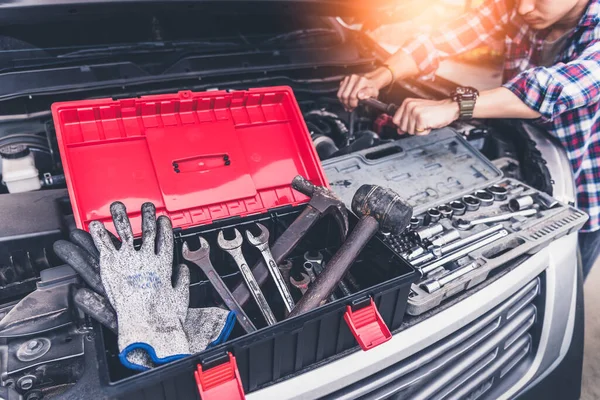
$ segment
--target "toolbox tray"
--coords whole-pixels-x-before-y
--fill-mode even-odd
[[[510,196],[504,201],[496,201],[492,205],[450,220],[444,218],[440,221],[446,230],[452,228],[454,220],[461,218],[469,220],[508,212],[508,202],[513,198],[527,195],[538,196],[540,192],[516,180],[504,178],[502,172],[472,146],[451,127],[432,131],[430,135],[412,137],[379,146],[360,152],[326,161],[323,166],[332,189],[349,205],[354,191],[364,183],[374,183],[392,188],[414,207],[414,216],[423,221],[425,212],[430,208],[434,208],[495,184],[521,186],[523,190],[518,195]],[[526,218],[516,228],[515,219],[501,222],[508,235],[473,252],[454,263],[448,263],[452,270],[478,260],[479,267],[430,294],[419,285],[430,278],[438,278],[447,271],[439,269],[421,277],[412,287],[408,301],[407,312],[412,315],[419,315],[437,306],[447,299],[484,281],[492,271],[523,255],[535,253],[556,239],[579,230],[589,218],[585,213],[563,203],[556,202],[556,206],[548,210],[541,210],[536,217]],[[493,225],[485,224],[460,233],[462,239]],[[398,246],[396,238],[387,236],[386,240],[399,255],[408,249]],[[406,237],[410,233],[406,232],[399,237]],[[426,263],[415,268],[419,271]]]
[[[252,300],[243,308],[259,330],[246,335],[237,323],[230,340],[214,348],[145,372],[137,373],[126,369],[119,363],[116,336],[104,328],[95,339],[96,351],[99,356],[99,380],[94,392],[111,399],[179,399],[198,398],[193,374],[196,364],[205,364],[211,360],[225,360],[229,351],[236,358],[244,392],[249,393],[316,367],[323,363],[361,350],[343,318],[348,306],[372,298],[383,320],[391,331],[397,331],[402,324],[411,283],[418,277],[414,269],[376,237],[368,244],[350,270],[361,286],[360,291],[289,320],[283,320],[284,305],[271,279],[263,286],[263,291],[278,321],[276,325],[268,326]],[[299,213],[303,207],[277,210],[257,216],[218,222],[209,226],[182,231],[175,240],[178,249],[185,240],[197,248],[199,234],[211,244],[211,260],[227,284],[241,281],[232,258],[215,245],[217,233],[222,229],[238,228],[241,232],[259,221],[269,229],[271,237],[277,237]],[[326,262],[340,244],[338,229],[332,218],[325,218],[314,227],[316,240],[304,239],[289,258],[297,261],[308,250],[322,249]],[[215,306],[217,294],[198,268],[190,265],[192,276],[190,303],[192,307]],[[244,242],[243,251],[250,266],[259,259],[261,253]],[[300,294],[295,288],[291,290],[296,302]],[[350,215],[351,228],[356,224],[356,217]],[[294,269],[301,264],[294,262]]]
[[[317,185],[328,186],[310,136],[290,87],[271,87],[244,91],[185,92],[120,100],[104,99],[53,104],[52,111],[62,160],[77,227],[87,229],[91,220],[100,220],[114,232],[108,206],[115,200],[125,203],[135,237],[141,236],[140,206],[147,201],[155,203],[158,215],[170,216],[174,227],[176,263],[181,263],[181,244],[189,239],[192,251],[199,246],[198,235],[202,235],[210,245],[213,264],[230,289],[243,279],[232,258],[217,247],[216,238],[219,229],[226,229],[225,238],[232,238],[232,228],[237,227],[242,234],[258,220],[269,229],[271,244],[296,217],[310,199],[291,188],[292,179],[298,174]],[[350,269],[361,287],[359,291],[318,308],[285,321],[283,303],[270,277],[262,289],[279,323],[268,327],[252,298],[243,308],[259,330],[246,335],[237,322],[229,341],[214,348],[142,373],[134,373],[119,364],[116,336],[99,327],[95,341],[98,365],[87,363],[86,368],[98,368],[98,380],[92,384],[99,397],[137,399],[197,398],[198,389],[193,382],[197,364],[210,371],[228,361],[229,354],[235,356],[244,391],[250,392],[360,348],[346,319],[353,323],[349,312],[372,311],[374,302],[380,316],[364,327],[371,334],[378,334],[370,329],[376,325],[384,339],[389,339],[380,321],[393,331],[401,327],[411,283],[418,277],[415,270],[378,238],[373,238]],[[315,225],[291,256],[297,260],[308,250],[322,250],[326,262],[342,244],[333,217],[326,217]],[[190,303],[193,307],[215,306],[218,302],[215,291],[198,268],[189,264],[191,274]],[[243,253],[249,265],[253,265],[262,255],[244,240]],[[357,222],[356,216],[349,215],[351,230]],[[292,288],[297,301],[301,294]]]

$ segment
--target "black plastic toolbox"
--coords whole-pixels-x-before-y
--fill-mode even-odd
[[[174,95],[145,97],[115,101],[105,100],[55,104],[53,112],[62,159],[78,226],[85,229],[90,220],[99,219],[111,227],[108,211],[110,201],[121,200],[127,205],[134,231],[139,234],[139,205],[149,199],[156,204],[158,214],[170,215],[176,240],[175,262],[181,262],[181,244],[188,240],[191,249],[197,248],[199,234],[211,245],[211,260],[229,288],[242,279],[231,257],[219,249],[216,242],[217,233],[223,228],[227,237],[234,227],[243,232],[259,221],[269,229],[271,244],[303,209],[307,199],[290,188],[292,178],[299,173],[317,184],[326,184],[319,161],[290,88],[277,87],[246,91],[197,93],[183,92]],[[373,238],[350,269],[360,287],[355,292],[307,313],[292,319],[284,319],[284,307],[273,282],[269,280],[262,289],[278,321],[268,327],[253,300],[243,307],[259,330],[248,335],[237,325],[226,343],[178,361],[141,373],[131,372],[119,363],[116,336],[94,323],[94,360],[85,364],[93,373],[64,394],[65,398],[80,398],[81,393],[94,393],[93,398],[162,399],[199,398],[194,374],[200,365],[203,376],[220,373],[217,388],[241,386],[248,393],[360,349],[345,319],[353,313],[363,322],[378,326],[382,320],[392,332],[401,326],[411,284],[418,278],[415,270],[378,238]],[[326,264],[342,242],[334,218],[326,217],[317,223],[290,257],[298,269],[305,251],[322,250]],[[211,285],[197,268],[191,266],[190,307],[217,305],[219,300]],[[250,266],[260,258],[260,252],[244,242],[243,253]],[[106,165],[97,161],[100,156],[112,156],[109,170],[96,171]],[[89,181],[95,177],[103,177],[111,185],[102,187]],[[350,230],[357,223],[357,218],[350,214]],[[235,367],[228,365],[231,356],[235,358]],[[232,373],[239,370],[240,383]],[[297,301],[301,292],[292,289]]]

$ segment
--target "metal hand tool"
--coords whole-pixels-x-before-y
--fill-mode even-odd
[[[310,278],[307,274],[303,273],[301,273],[302,279],[298,281],[293,278],[295,277],[290,277],[290,281],[292,285],[301,291],[302,295],[304,295],[308,289],[308,287],[310,283]]]
[[[416,246],[408,252],[403,254],[404,258],[409,261],[414,259],[422,255],[425,251],[422,246]]]
[[[534,209],[525,210],[514,212],[501,214],[488,217],[481,218],[469,221],[461,219],[457,220],[455,224],[456,227],[461,230],[466,230],[470,229],[475,225],[506,221],[512,218],[520,216],[526,217],[531,216],[537,214],[538,210]]]
[[[315,281],[316,279],[316,275],[313,264],[310,262],[306,261],[303,265],[303,267],[305,272],[309,277],[311,283]]]
[[[433,293],[437,291],[449,283],[458,279],[468,273],[478,268],[479,266],[478,262],[473,262],[448,273],[441,277],[436,279],[432,279],[422,283],[420,286],[429,293]]]
[[[279,269],[282,276],[287,285],[289,285],[291,273],[291,270],[293,267],[292,261],[288,259],[279,264]]]
[[[472,195],[467,195],[462,198],[462,202],[464,203],[466,207],[466,211],[476,211],[480,208],[481,204],[481,201],[476,197]]]
[[[418,229],[421,223],[420,219],[416,217],[414,217],[410,219],[410,228],[411,230],[415,230]]]
[[[268,325],[272,325],[278,322],[277,321],[264,296],[241,251],[241,246],[243,242],[243,238],[238,230],[234,228],[235,232],[235,238],[232,240],[227,240],[224,238],[223,231],[220,231],[218,235],[217,241],[220,248],[232,256],[241,272],[244,280],[248,286],[250,292],[257,303]]]
[[[368,106],[376,110],[391,116],[395,115],[399,108],[400,107],[393,103],[387,104],[382,102],[376,99],[372,98],[364,99],[359,100],[359,104],[362,105]]]
[[[555,207],[558,203],[558,201],[553,198],[546,193],[542,192],[538,192],[537,199],[545,209],[550,209]]]
[[[440,224],[435,224],[437,225],[427,226],[429,227],[424,227],[414,232],[413,235],[417,237],[419,241],[423,241],[430,238],[435,236],[443,232],[444,231],[444,227]]]
[[[532,196],[525,196],[517,198],[516,198],[509,201],[509,209],[514,212],[527,209],[533,206],[534,202],[534,200]]]
[[[442,246],[454,241],[460,239],[460,233],[455,229],[451,229],[438,236],[437,236],[433,239],[431,241],[432,246]]]
[[[476,198],[480,200],[481,207],[485,207],[490,206],[494,203],[494,197],[490,192],[483,190],[479,190],[473,193]]]
[[[448,205],[442,205],[437,208],[440,213],[442,219],[443,218],[448,218],[448,219],[452,218],[453,214],[453,209]]]
[[[400,234],[405,230],[412,216],[412,207],[403,200],[393,190],[374,185],[362,185],[355,194],[352,201],[352,209],[355,214],[361,217],[354,229],[340,248],[333,256],[324,270],[318,277],[290,314],[291,318],[321,306],[345,275],[362,250],[370,240],[379,230],[393,234]]]
[[[422,267],[418,267],[420,271],[423,275],[433,270],[450,262],[455,261],[463,257],[468,255],[472,252],[496,241],[508,235],[508,231],[504,230],[504,229],[496,233],[479,241],[473,243],[453,253],[451,253],[444,257],[438,259],[434,262],[426,265]]]
[[[493,234],[505,228],[500,224],[498,224],[491,227],[462,239],[451,243],[441,247],[439,247],[439,255],[434,255],[432,249],[432,253],[429,253],[410,262],[412,265],[417,266],[425,263],[432,260],[436,257],[440,257],[444,254],[447,254],[453,251],[461,248],[477,241]]]
[[[203,237],[199,237],[200,243],[200,248],[192,252],[189,248],[187,242],[184,242],[182,248],[182,255],[184,259],[197,266],[202,270],[228,308],[236,313],[237,319],[244,330],[248,333],[256,331],[256,328],[242,308],[233,296],[213,266],[209,258],[210,252],[210,247],[208,243]]]
[[[495,197],[493,198],[497,201],[502,201],[506,200],[508,194],[508,190],[503,186],[497,185],[493,185],[486,189]]]
[[[456,201],[453,201],[449,204],[453,211],[453,215],[455,216],[459,216],[464,215],[466,211],[466,207],[464,203],[463,202],[459,200],[454,200]]]
[[[304,254],[305,261],[312,263],[315,277],[319,275],[324,270],[325,266],[323,263],[323,256],[321,252],[311,252],[309,251]],[[351,294],[351,292],[345,282],[342,280],[338,286],[339,288],[345,296]],[[330,301],[334,301],[338,298],[333,292],[330,297]],[[352,275],[349,273],[349,271],[346,278]]]
[[[271,253],[269,246],[269,231],[265,226],[259,223],[255,223],[261,231],[261,235],[255,236],[247,229],[246,234],[248,242],[257,248],[261,253],[266,263],[270,273],[274,280],[277,288],[284,302],[287,311],[291,312],[295,305],[294,301]]]
[[[292,182],[292,187],[299,192],[312,198],[303,211],[275,241],[271,247],[272,256],[276,263],[283,261],[296,247],[314,225],[323,217],[327,215],[332,215],[337,223],[341,240],[345,240],[348,230],[348,219],[346,207],[340,199],[331,191],[325,187],[315,186],[301,176],[296,176]],[[252,270],[257,282],[261,285],[267,281],[269,274],[265,262],[261,260],[255,264]],[[233,289],[233,295],[242,307],[250,299],[250,292],[244,284],[240,283]]]
[[[438,222],[441,218],[441,214],[439,210],[434,208],[431,208],[427,210],[426,215],[426,223],[429,224],[433,224]]]

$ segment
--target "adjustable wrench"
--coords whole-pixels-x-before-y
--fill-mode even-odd
[[[228,308],[236,313],[237,320],[246,332],[249,333],[256,331],[255,327],[239,304],[235,299],[213,266],[209,258],[210,252],[210,247],[208,243],[203,237],[199,237],[200,243],[200,249],[193,251],[189,250],[187,242],[183,242],[182,252],[183,258],[201,269],[207,277]]]
[[[501,214],[488,217],[481,218],[469,221],[460,219],[456,222],[456,227],[461,230],[467,230],[478,224],[483,224],[510,220],[512,217],[522,216],[526,217],[535,215],[539,211],[536,209],[528,209],[520,211],[514,212]]]
[[[291,312],[295,305],[294,301],[288,288],[283,278],[271,253],[269,246],[269,231],[263,224],[258,223],[256,224],[260,229],[262,233],[258,236],[252,235],[250,231],[246,231],[246,234],[248,242],[257,248],[261,253],[269,271],[274,280],[278,290],[283,299],[287,312]]]
[[[241,246],[243,242],[243,238],[238,230],[234,228],[236,237],[232,240],[227,240],[224,238],[223,231],[219,232],[217,241],[220,248],[232,256],[241,272],[242,276],[259,307],[268,325],[272,325],[278,322],[277,321],[268,304],[241,251]]]

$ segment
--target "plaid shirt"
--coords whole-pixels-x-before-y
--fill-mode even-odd
[[[591,0],[577,27],[570,35],[567,46],[555,61],[555,65],[551,67],[540,67],[539,61],[542,44],[550,30],[535,31],[524,23],[516,11],[515,0],[486,0],[479,8],[439,29],[433,35],[418,35],[403,47],[403,51],[412,56],[423,74],[431,76],[444,58],[471,50],[490,40],[505,38],[505,56],[503,86],[510,90],[531,108],[540,113],[541,117],[536,122],[558,139],[565,149],[574,172],[578,194],[578,206],[589,214],[590,218],[582,230],[587,233],[600,229],[600,0]]]

